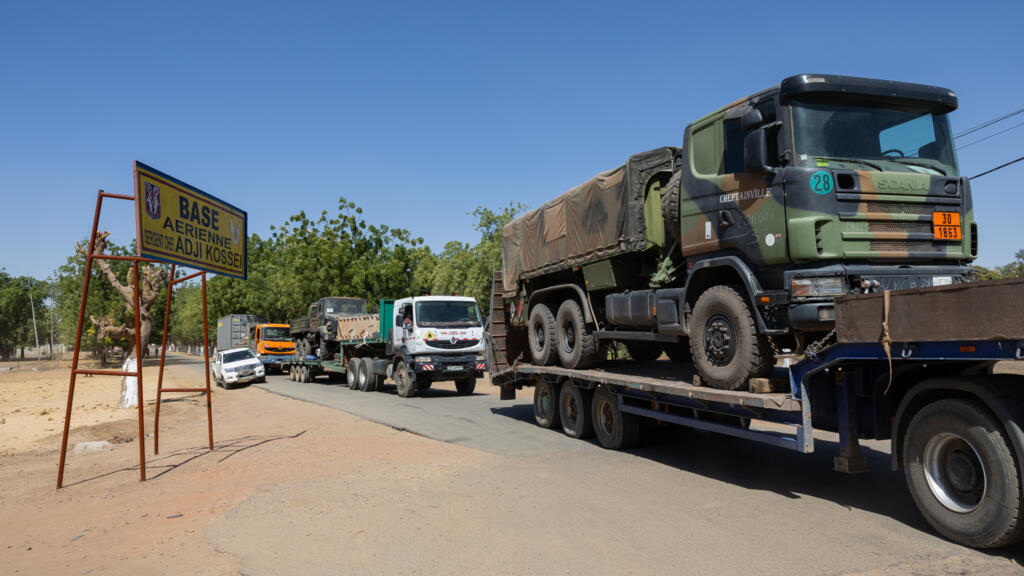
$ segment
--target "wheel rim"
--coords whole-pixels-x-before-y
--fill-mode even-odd
[[[725,366],[729,364],[735,355],[735,349],[736,333],[733,324],[729,318],[722,314],[716,314],[707,321],[704,333],[704,345],[706,358],[715,366]]]
[[[606,399],[603,398],[597,401],[599,402],[597,424],[604,436],[612,436],[615,424],[615,415],[610,402]]]
[[[575,349],[576,341],[576,333],[575,326],[570,322],[566,322],[562,327],[561,331],[562,335],[561,339],[563,348],[567,352],[571,352]]]
[[[547,419],[551,417],[553,400],[551,391],[549,387],[545,386],[538,389],[538,411],[543,418]]]
[[[986,491],[986,471],[977,451],[970,442],[959,435],[947,432],[937,434],[929,439],[923,453],[923,465],[926,481],[934,497],[945,507],[954,512],[966,514],[976,510],[984,499]]]
[[[545,330],[544,329],[543,323],[538,323],[534,328],[534,333],[536,345],[535,344],[535,349],[539,352],[543,350],[545,346],[544,335]]]
[[[575,429],[578,416],[578,405],[574,396],[570,394],[566,400],[566,415],[565,419],[570,429]]]

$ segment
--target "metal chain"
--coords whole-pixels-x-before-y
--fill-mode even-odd
[[[836,333],[836,329],[834,327],[832,330],[819,340],[805,347],[805,355],[811,357],[815,356],[826,346],[828,342]]]

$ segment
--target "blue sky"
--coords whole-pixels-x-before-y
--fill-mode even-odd
[[[250,231],[263,235],[297,211],[335,213],[339,195],[360,205],[368,222],[407,228],[439,251],[448,240],[476,241],[472,209],[518,201],[533,207],[639,151],[663,145],[680,145],[684,126],[705,113],[799,73],[839,73],[941,85],[957,91],[961,107],[951,118],[955,133],[1024,106],[1024,85],[1019,43],[1024,6],[1021,2],[833,3],[705,2],[694,8],[683,2],[213,2],[31,2],[0,3],[0,266],[15,275],[49,276],[89,231],[97,190],[131,194],[131,161],[137,159],[249,211]],[[1023,162],[975,181],[975,210],[981,229],[980,265],[1007,264],[1024,245],[1021,229]],[[1023,127],[960,151],[961,173],[971,176],[1024,154]],[[105,209],[102,225],[122,244],[135,234],[129,202]],[[1023,114],[993,128],[1004,129],[1024,120]]]

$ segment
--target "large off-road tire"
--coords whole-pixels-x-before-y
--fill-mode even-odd
[[[661,203],[663,219],[668,236],[678,241],[681,233],[680,216],[681,176],[681,172],[677,171],[671,177],[666,185],[661,192]]]
[[[302,382],[307,383],[313,382],[314,377],[310,366],[304,366],[302,372]]]
[[[684,338],[678,342],[664,344],[664,349],[670,360],[677,363],[693,363],[693,357],[691,351],[689,339]]]
[[[750,309],[742,294],[742,289],[729,285],[719,285],[710,288],[700,295],[694,307],[690,342],[693,361],[704,383],[713,388],[729,390],[741,390],[746,388],[749,378],[766,375],[771,368],[773,359],[767,339],[759,334]]]
[[[582,369],[591,367],[597,359],[598,353],[598,340],[587,328],[581,308],[574,299],[564,300],[560,306],[555,321],[555,346],[559,360],[564,367],[572,369]]]
[[[456,380],[455,383],[458,394],[463,395],[469,395],[474,392],[476,384],[476,377],[470,377],[468,378]]]
[[[534,390],[533,404],[534,410],[534,419],[538,426],[549,429],[558,427],[560,424],[559,409],[559,395],[561,384],[542,380],[535,385]]]
[[[639,341],[625,341],[624,344],[630,357],[636,362],[650,362],[658,359],[662,352],[662,344],[657,342]]]
[[[1020,541],[1024,535],[1020,465],[1001,425],[981,403],[967,399],[948,399],[936,401],[922,408],[910,421],[903,444],[903,463],[907,484],[918,508],[929,523],[945,537],[970,547],[987,548],[1005,546]]]
[[[606,388],[602,387],[595,391],[592,403],[592,417],[594,430],[598,440],[605,448],[614,449],[623,449],[630,448],[636,445],[639,439],[640,429],[640,421],[636,415],[621,412],[616,395]]]
[[[530,314],[528,325],[528,337],[531,359],[535,365],[550,365],[554,363],[557,357],[555,353],[555,318],[548,304],[540,303],[534,306]]]
[[[357,386],[360,391],[370,391],[370,373],[372,370],[370,363],[370,359],[366,358],[356,358],[357,370]]]
[[[417,389],[415,376],[409,373],[404,362],[399,361],[394,373],[394,378],[399,396],[407,398],[415,395]]]
[[[593,436],[594,432],[591,407],[593,392],[589,390],[581,389],[571,382],[566,382],[561,387],[559,395],[559,416],[562,428],[565,434],[573,438],[583,439]]]
[[[346,381],[348,388],[354,390],[358,388],[358,372],[359,358],[352,357],[354,358],[350,358],[346,366]]]

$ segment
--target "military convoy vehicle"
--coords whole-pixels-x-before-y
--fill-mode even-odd
[[[310,305],[306,316],[294,319],[290,323],[290,332],[295,344],[295,354],[302,358],[312,355],[320,359],[327,359],[332,357],[339,351],[341,338],[338,333],[337,319],[367,314],[367,304],[365,299],[344,297],[326,297],[318,300]]]
[[[350,314],[334,319],[331,327],[320,327],[331,335],[326,344],[332,352],[326,358],[313,355],[300,355],[286,363],[293,380],[309,382],[322,373],[334,378],[345,374],[349,388],[364,391],[381,391],[386,378],[393,378],[400,397],[410,397],[423,390],[429,389],[434,382],[453,381],[459,394],[472,394],[485,366],[483,331],[483,320],[475,301],[472,297],[436,295],[404,298],[399,300],[380,300],[378,314]]]
[[[503,231],[501,291],[509,315],[508,338],[526,335],[531,363],[584,369],[595,362],[604,341],[623,341],[633,359],[650,360],[665,352],[674,360],[694,362],[702,385],[734,390],[746,387],[750,378],[768,374],[780,349],[796,353],[828,336],[834,325],[835,296],[951,284],[965,281],[978,247],[968,178],[960,177],[947,114],[957,107],[957,96],[947,88],[833,75],[798,75],[696,120],[685,129],[681,148],[667,147],[636,154],[622,166],[599,175],[508,224]]]

